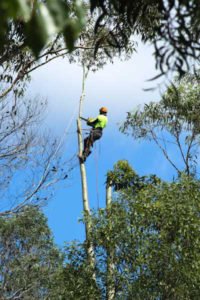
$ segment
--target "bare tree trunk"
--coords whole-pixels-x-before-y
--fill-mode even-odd
[[[92,229],[90,215],[91,215],[90,211],[88,193],[87,181],[85,165],[81,160],[80,162],[81,181],[82,185],[82,192],[83,206],[85,218],[85,222],[86,244],[86,248],[88,260],[88,262],[90,266],[93,273],[92,277],[95,281],[96,280],[95,271],[95,261],[94,248],[91,235],[91,231]],[[85,81],[87,77],[87,74],[85,70],[84,65],[83,67],[83,68],[82,91],[80,99],[79,110],[79,116],[77,121],[78,143],[79,149],[79,153],[82,154],[83,148],[82,130],[81,121],[82,107],[85,95]]]
[[[107,182],[106,187],[106,206],[108,212],[109,210],[111,205],[112,199],[112,182]]]
[[[114,272],[115,267],[114,260],[114,255],[115,251],[114,246],[111,242],[111,245],[108,245],[107,252],[107,281],[106,286],[107,284],[106,299],[109,300],[113,300],[115,296],[115,291]],[[109,219],[110,213],[110,208],[112,200],[112,184],[111,182],[107,182],[106,189],[106,206],[108,219]],[[112,242],[112,238],[111,236],[111,240]]]

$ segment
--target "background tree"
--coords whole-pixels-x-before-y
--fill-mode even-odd
[[[84,60],[85,68],[90,65],[90,69],[94,70],[104,65],[106,61],[111,60],[113,56],[119,54],[116,49],[111,47],[107,42],[107,37],[109,33],[107,29],[103,29],[95,35],[94,32],[95,23],[98,16],[95,12],[92,17],[88,11],[89,9],[88,5],[84,4],[85,18],[87,22],[87,26],[82,31],[74,46],[72,53],[66,45],[63,36],[58,34],[54,36],[36,58],[30,51],[24,40],[25,38],[23,31],[23,25],[19,22],[11,22],[10,24],[6,43],[0,54],[0,64],[1,62],[0,75],[1,86],[0,89],[0,99],[2,102],[4,98],[12,92],[18,96],[23,96],[25,92],[27,85],[31,78],[31,73],[40,67],[60,57],[68,59],[69,62],[78,62],[81,66],[81,60]],[[72,18],[76,18],[75,9],[75,5],[73,1],[68,1],[68,9]],[[126,46],[126,50],[121,52],[121,58],[124,52],[129,52],[129,56],[134,51],[135,45],[130,41]],[[96,44],[99,44],[98,59],[94,57]],[[111,42],[112,38],[110,37],[109,41]]]
[[[0,262],[0,295],[1,299],[48,299],[55,279],[54,278],[56,273],[62,268],[63,256],[55,246],[53,242],[51,233],[47,225],[47,221],[43,214],[36,208],[30,207],[24,207],[22,214],[17,214],[13,217],[4,219],[5,218],[0,218],[0,249],[1,253]]]
[[[81,24],[84,22],[82,12],[84,13],[87,7],[81,8],[80,5],[75,1],[53,1],[49,0],[44,3],[41,1],[33,1],[35,6],[33,9],[33,17],[28,24],[20,18],[16,16],[16,20],[9,19],[6,34],[4,31],[4,27],[0,28],[5,35],[5,41],[1,44],[0,53],[0,81],[1,79],[0,96],[1,100],[13,90],[15,95],[20,96],[24,94],[25,87],[30,79],[30,73],[41,66],[57,58],[66,56],[71,51],[74,46],[75,39],[77,39]],[[15,12],[17,12],[16,2],[20,2],[21,6],[24,1],[15,1],[2,1],[1,3],[2,7],[8,10],[10,6],[15,6]],[[64,26],[64,31],[68,37],[65,40],[65,36],[61,35],[58,29]],[[30,50],[28,46],[28,42],[32,42],[31,48],[37,52],[36,57]],[[55,29],[55,25],[57,29],[53,35],[51,31]],[[25,31],[27,26],[29,27],[29,32]],[[6,14],[4,14],[5,19],[7,19]],[[27,40],[27,36],[29,36],[29,41]],[[31,8],[31,1],[29,1],[30,6]],[[56,23],[53,26],[52,22]]]
[[[88,256],[85,243],[80,243],[76,241],[72,242],[65,246],[64,251],[66,261],[57,273],[55,282],[50,299],[58,299],[59,296],[62,299],[67,299],[71,300],[76,299],[92,299],[96,300],[101,299],[101,295],[100,290],[98,283],[100,283],[97,276],[97,284],[93,277],[93,271],[88,263]]]
[[[14,100],[8,96],[4,101],[0,103],[0,172],[1,176],[0,183],[1,191],[0,212],[0,216],[15,213],[22,209],[26,205],[43,205],[52,194],[54,184],[68,176],[68,170],[72,167],[69,162],[65,162],[65,170],[63,167],[64,160],[60,154],[60,142],[56,140],[41,128],[46,106],[46,101],[38,99],[19,98]]]
[[[126,134],[131,134],[136,139],[144,139],[155,142],[162,152],[165,157],[177,172],[185,171],[189,175],[195,175],[197,171],[198,157],[199,153],[200,123],[199,113],[200,101],[200,91],[199,80],[197,76],[188,74],[184,76],[181,80],[176,80],[167,90],[160,101],[161,102],[152,102],[133,112],[129,112],[125,121],[120,130]],[[178,164],[177,159],[173,159],[170,157],[169,150],[170,145],[172,145],[181,158],[183,167]]]
[[[113,248],[114,269],[112,274],[114,282],[114,299],[197,299],[199,294],[199,265],[200,260],[199,251],[200,246],[199,233],[200,222],[199,215],[199,182],[187,176],[183,176],[173,183],[166,183],[153,176],[139,177],[132,169],[126,161],[119,161],[107,178],[112,178],[115,194],[110,209],[109,218],[106,209],[101,209],[93,215],[93,240],[95,248],[97,281],[101,298],[106,299],[107,277],[108,249]],[[70,268],[72,274],[77,274],[77,279],[80,285],[78,299],[82,299],[83,295],[89,290],[94,292],[95,286],[86,286],[83,282],[87,274],[82,272],[85,268],[85,255],[84,248],[73,244],[67,252],[68,262],[65,269]],[[76,293],[76,288],[71,284],[71,294]],[[117,181],[115,186],[115,178]]]
[[[200,30],[199,15],[200,5],[198,0],[185,1],[181,0],[176,1],[166,0],[152,1],[141,0],[136,3],[130,0],[123,2],[119,0],[100,1],[96,0],[90,0],[90,7],[92,12],[96,12],[99,16],[96,22],[95,31],[96,33],[106,28],[108,35],[96,44],[96,51],[102,41],[104,45],[106,39],[110,46],[120,49],[126,48],[127,44],[133,36],[138,35],[145,42],[149,41],[154,45],[156,61],[156,65],[160,70],[162,76],[167,70],[177,71],[181,75],[192,67],[191,61],[199,62],[200,38],[199,34]],[[83,2],[76,1],[54,0],[56,1],[49,0],[45,2],[39,0],[35,1],[17,0],[10,1],[2,0],[0,6],[0,11],[2,16],[0,35],[2,57],[6,57],[8,53],[6,50],[8,44],[14,44],[12,54],[21,51],[28,45],[38,57],[40,52],[48,43],[54,35],[61,34],[65,39],[68,49],[72,51],[75,40],[83,29],[85,7]],[[9,43],[8,38],[10,31],[10,27],[17,23],[17,34],[21,32],[23,36],[20,44],[12,43],[16,38],[12,35]],[[73,14],[71,9],[73,3]]]
[[[200,46],[200,17],[199,19],[200,4],[198,0],[185,1],[181,0],[175,1],[153,0],[149,1],[145,0],[141,0],[136,3],[131,0],[126,1],[114,0],[105,1],[90,0],[92,12],[97,9],[101,11],[99,18],[96,24],[96,31],[101,30],[104,28],[109,28],[109,34],[115,38],[115,45],[118,49],[123,48],[127,41],[135,35],[139,35],[144,42],[148,41],[154,45],[156,62],[156,66],[160,71],[160,76],[169,70],[176,71],[181,75],[193,66],[192,61],[199,62]]]

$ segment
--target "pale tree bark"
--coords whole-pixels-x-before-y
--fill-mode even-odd
[[[86,244],[86,248],[88,260],[88,262],[90,266],[93,273],[92,277],[96,282],[95,267],[95,262],[94,247],[93,245],[91,232],[92,230],[91,218],[90,217],[91,215],[89,203],[88,192],[87,182],[86,169],[84,164],[80,159],[80,172],[81,174],[82,192],[83,207],[85,218],[85,222]],[[81,122],[82,108],[84,100],[85,94],[85,83],[88,73],[83,64],[83,74],[82,85],[82,89],[79,106],[79,114],[77,122],[78,142],[79,152],[82,155],[83,147],[82,129]]]
[[[113,300],[115,297],[115,290],[114,271],[115,270],[114,257],[115,249],[113,243],[112,243],[108,245],[107,250],[107,280],[106,287],[107,285],[106,294],[106,300]],[[112,199],[112,183],[111,181],[107,181],[106,190],[106,202],[107,216],[109,220],[110,214],[110,210]],[[112,236],[110,239],[110,242],[112,242]]]
[[[106,207],[108,212],[109,212],[112,201],[112,182],[107,182],[106,187]]]

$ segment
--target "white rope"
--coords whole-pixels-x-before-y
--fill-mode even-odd
[[[94,148],[94,159],[95,163],[96,179],[96,191],[97,205],[97,209],[101,208],[100,207],[99,194],[99,187],[98,172],[98,155],[97,150],[97,146],[95,143]]]
[[[55,156],[59,150],[62,145],[69,130],[72,125],[72,123],[75,117],[75,115],[78,111],[78,107],[75,107],[75,108],[72,115],[71,116],[71,117],[64,131],[62,136],[61,137],[55,152],[54,155]]]

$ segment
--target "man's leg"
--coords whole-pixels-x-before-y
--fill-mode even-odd
[[[91,130],[90,135],[86,138],[84,140],[84,148],[82,156],[83,161],[85,161],[87,157],[91,154],[91,152],[90,148],[94,146],[93,145],[96,140],[100,139],[102,135],[102,131],[98,129],[93,129],[95,130]]]
[[[82,154],[82,158],[84,162],[86,159],[90,154],[91,153],[90,148],[91,147],[93,143],[92,140],[92,136],[90,132],[90,135],[84,139],[84,149]]]
[[[93,131],[92,142],[93,140],[92,145],[93,147],[94,142],[100,139],[102,135],[102,130],[98,129],[96,129]]]

